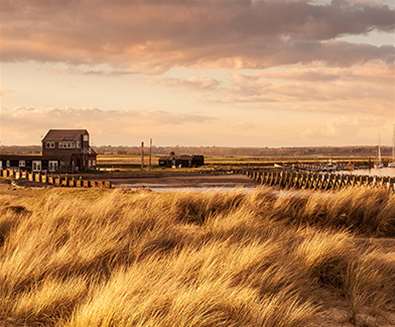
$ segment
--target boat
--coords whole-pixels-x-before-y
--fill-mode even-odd
[[[338,169],[338,165],[330,159],[327,164],[324,165],[321,169],[322,171],[329,172],[337,171]]]
[[[393,138],[392,155],[392,163],[391,161],[388,165],[389,168],[395,168],[395,126],[394,124],[393,134]]]

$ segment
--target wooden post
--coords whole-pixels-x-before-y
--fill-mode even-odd
[[[153,169],[152,168],[152,138],[150,138],[150,142],[149,153],[149,170]]]
[[[144,142],[141,142],[141,168],[143,171],[144,167]]]

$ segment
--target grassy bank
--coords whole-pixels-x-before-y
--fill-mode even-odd
[[[275,193],[269,189],[260,189],[248,194],[236,191],[228,193],[179,193],[159,194],[150,192],[51,190],[1,192],[0,200],[0,326],[40,326],[44,325],[73,326],[313,326],[390,326],[394,324],[395,298],[395,248],[391,240],[395,235],[395,197],[382,191],[359,189],[346,190],[335,193]]]

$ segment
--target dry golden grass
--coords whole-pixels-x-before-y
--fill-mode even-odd
[[[395,296],[395,250],[391,237],[395,236],[395,197],[381,190],[351,189],[335,193],[288,192],[278,193],[269,189],[259,189],[251,193],[237,191],[226,193],[176,193],[162,194],[143,192],[109,191],[32,190],[15,194],[3,192],[0,196],[0,326],[273,326],[394,326]]]

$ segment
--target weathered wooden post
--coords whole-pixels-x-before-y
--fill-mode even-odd
[[[268,185],[269,181],[269,177],[270,177],[269,171],[265,170],[264,173],[264,185]]]
[[[284,188],[286,184],[287,172],[284,170],[282,170],[280,174],[279,186],[282,188]]]
[[[366,186],[370,186],[374,184],[375,180],[375,177],[371,176],[366,176],[365,184]]]
[[[144,154],[145,156],[144,151],[144,142],[141,142],[141,168],[143,171],[145,163],[144,162]]]
[[[54,178],[54,182],[55,186],[56,186],[60,187],[61,185],[61,180],[60,176],[58,176]]]
[[[391,177],[393,178],[390,178],[389,183],[389,189],[394,192],[395,192],[395,177]]]

